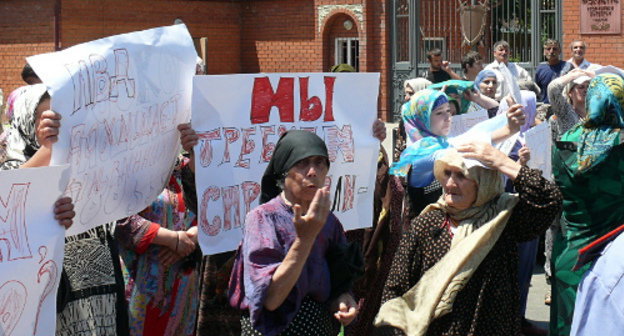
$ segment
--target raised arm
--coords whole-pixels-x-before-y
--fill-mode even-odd
[[[277,268],[272,278],[264,304],[264,307],[270,311],[277,309],[284,301],[291,291],[300,276],[318,234],[326,223],[329,213],[330,204],[329,195],[329,189],[327,187],[317,190],[317,191],[308,211],[304,216],[299,205],[293,206],[294,214],[294,224],[297,231],[297,235],[294,241],[281,264]]]
[[[458,152],[463,153],[464,157],[475,159],[492,169],[498,170],[512,180],[521,200],[514,208],[506,229],[516,241],[524,241],[533,239],[545,231],[552,222],[557,214],[561,212],[562,206],[562,195],[556,185],[541,176],[541,171],[529,168],[514,161],[498,150],[486,143],[474,143],[458,147]]]

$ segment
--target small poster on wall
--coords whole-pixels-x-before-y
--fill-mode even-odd
[[[581,34],[619,34],[621,31],[621,9],[620,0],[580,0],[580,26]]]

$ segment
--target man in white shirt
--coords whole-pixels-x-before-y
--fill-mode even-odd
[[[562,75],[576,68],[579,68],[583,70],[587,70],[591,63],[585,59],[586,45],[584,41],[580,40],[576,40],[570,43],[570,48],[572,56],[567,62],[566,66],[562,69],[561,73]]]
[[[498,85],[495,97],[499,101],[504,97],[511,93],[508,84],[501,71],[501,67],[507,67],[512,76],[512,80],[519,81],[523,80],[532,81],[532,78],[528,72],[523,68],[515,63],[509,61],[509,46],[508,42],[502,40],[495,43],[493,49],[493,53],[495,60],[484,69],[493,70],[497,77]]]

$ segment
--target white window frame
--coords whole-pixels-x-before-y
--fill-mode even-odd
[[[346,49],[347,55],[347,64],[353,66],[359,72],[359,38],[355,37],[340,37],[335,39],[335,47],[334,60],[334,64],[339,64],[346,63],[342,61],[343,52],[342,47],[342,43],[346,42],[347,46]],[[353,42],[357,42],[358,54],[357,64],[351,64],[352,56],[352,46]]]

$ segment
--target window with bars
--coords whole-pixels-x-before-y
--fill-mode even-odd
[[[348,64],[354,67],[359,72],[359,42],[358,38],[335,38],[335,64]]]

